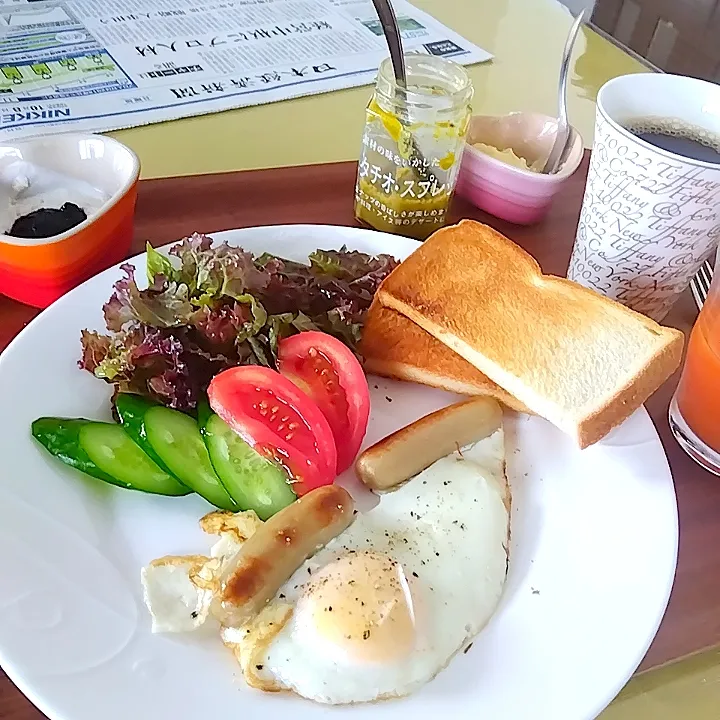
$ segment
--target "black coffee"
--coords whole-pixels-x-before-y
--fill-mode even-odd
[[[720,163],[720,137],[712,132],[675,119],[649,118],[641,118],[626,122],[625,127],[638,138],[656,147],[679,156],[710,163]]]

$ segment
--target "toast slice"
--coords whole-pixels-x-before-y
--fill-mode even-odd
[[[463,395],[478,396],[488,396],[519,412],[531,412],[525,406],[452,350],[404,316],[375,302],[369,310],[365,321],[360,349],[364,367],[367,372],[385,377],[427,385]]]
[[[436,232],[384,280],[377,294],[378,302],[401,313],[448,346],[526,406],[575,438],[581,448],[594,444],[633,413],[679,367],[683,346],[683,333],[663,326],[589,289],[562,278],[543,275],[537,262],[517,245],[493,229],[475,221],[466,220]]]

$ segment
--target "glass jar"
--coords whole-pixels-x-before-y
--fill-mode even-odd
[[[373,97],[368,105],[355,189],[355,218],[377,230],[405,235],[423,240],[444,224],[457,179],[471,111],[469,104],[473,93],[471,81],[463,67],[449,60],[422,54],[406,54],[407,89],[400,88],[396,83],[390,59],[384,60],[380,66]]]

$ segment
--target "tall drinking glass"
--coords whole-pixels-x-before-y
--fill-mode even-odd
[[[693,459],[711,472],[720,476],[720,253],[719,249],[710,292],[691,334],[687,349],[687,355],[680,382],[670,407],[669,418],[671,428],[680,445]]]

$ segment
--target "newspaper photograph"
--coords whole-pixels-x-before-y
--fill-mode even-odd
[[[384,35],[371,0],[0,0],[0,138],[10,138],[66,131],[104,131],[283,100],[373,83],[379,64],[388,53]],[[447,57],[466,65],[490,60],[492,56],[404,0],[395,0],[394,5],[406,50]]]

